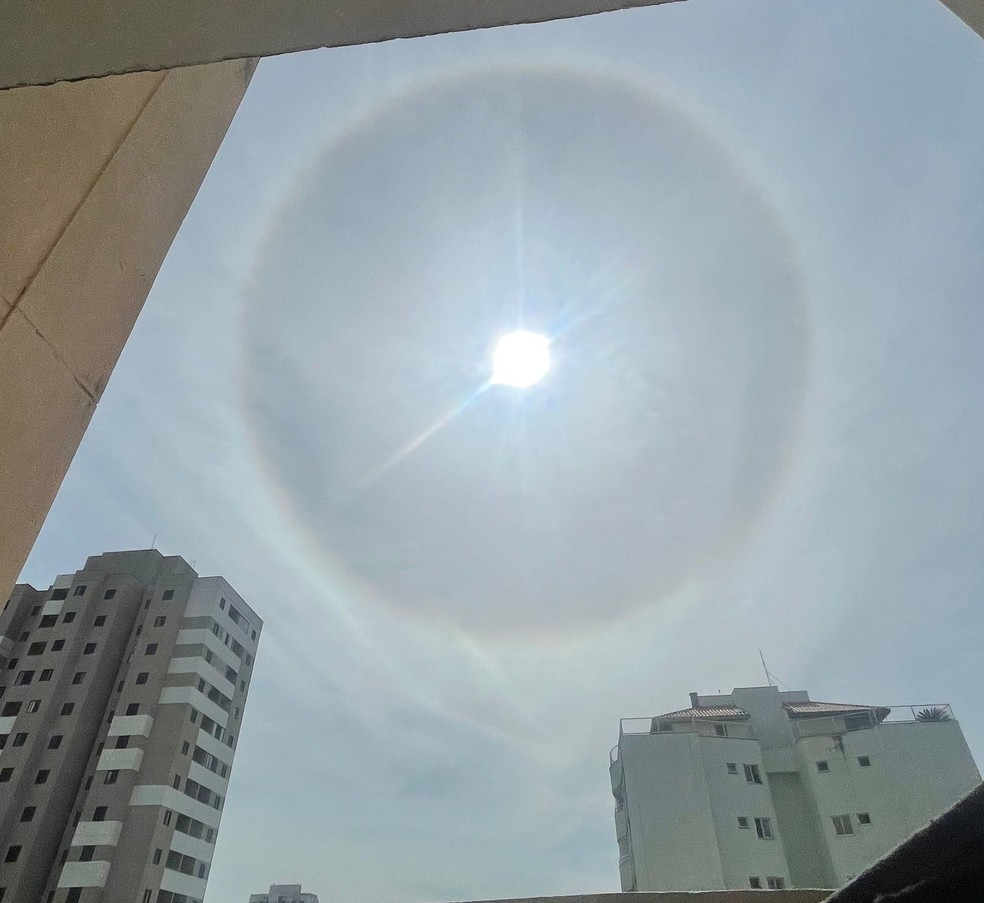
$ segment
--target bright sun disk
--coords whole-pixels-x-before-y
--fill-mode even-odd
[[[550,364],[549,340],[546,336],[528,331],[515,331],[502,336],[497,343],[492,356],[493,371],[491,379],[491,383],[512,386],[518,388],[526,388],[540,381],[548,371]]]

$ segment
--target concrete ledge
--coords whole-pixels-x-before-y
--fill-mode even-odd
[[[766,890],[741,889],[691,892],[631,892],[507,899],[481,902],[486,903],[817,903],[828,898],[832,891],[814,889]]]
[[[85,0],[39,3],[34,0],[5,0],[0,15],[0,88],[47,84],[136,71],[150,71],[248,57],[267,56],[301,50],[378,42],[386,40],[580,16],[623,8],[654,5],[674,0],[442,0],[345,0],[329,3],[322,0],[219,0],[190,4],[169,0]]]

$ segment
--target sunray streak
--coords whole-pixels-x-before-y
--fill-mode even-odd
[[[387,459],[370,471],[359,483],[359,489],[366,488],[417,451],[430,439],[448,424],[461,415],[490,387],[492,381],[485,381],[477,390],[467,397],[459,404],[441,416],[436,421],[410,440]]]

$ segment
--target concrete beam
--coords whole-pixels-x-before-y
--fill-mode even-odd
[[[942,2],[980,36],[984,38],[984,0],[942,0]]]
[[[151,71],[245,57],[267,56],[301,50],[377,42],[385,40],[579,16],[629,7],[654,5],[674,0],[360,0],[212,0],[190,3],[173,0],[5,0],[0,7],[0,88],[42,84],[136,71]]]
[[[681,892],[629,892],[577,895],[540,897],[490,901],[480,901],[480,903],[764,903],[819,903],[830,897],[831,891],[811,889],[763,890],[742,889],[738,890],[728,890]]]
[[[159,269],[248,85],[255,61],[240,60],[164,72],[132,74],[47,87],[25,87],[0,92],[0,321],[0,526],[0,605],[6,599],[23,565]]]

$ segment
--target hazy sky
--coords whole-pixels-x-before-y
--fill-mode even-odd
[[[157,546],[231,582],[266,621],[207,898],[233,903],[276,882],[301,882],[328,903],[405,903],[618,889],[617,850],[606,764],[620,718],[682,708],[688,693],[762,684],[759,648],[782,681],[819,699],[868,703],[951,702],[979,762],[984,758],[984,717],[981,713],[984,565],[984,43],[935,0],[693,1],[572,21],[265,59],[158,279],[22,577],[40,587],[104,550]],[[525,393],[486,383],[490,342],[520,324],[554,336],[555,365],[545,382]]]

